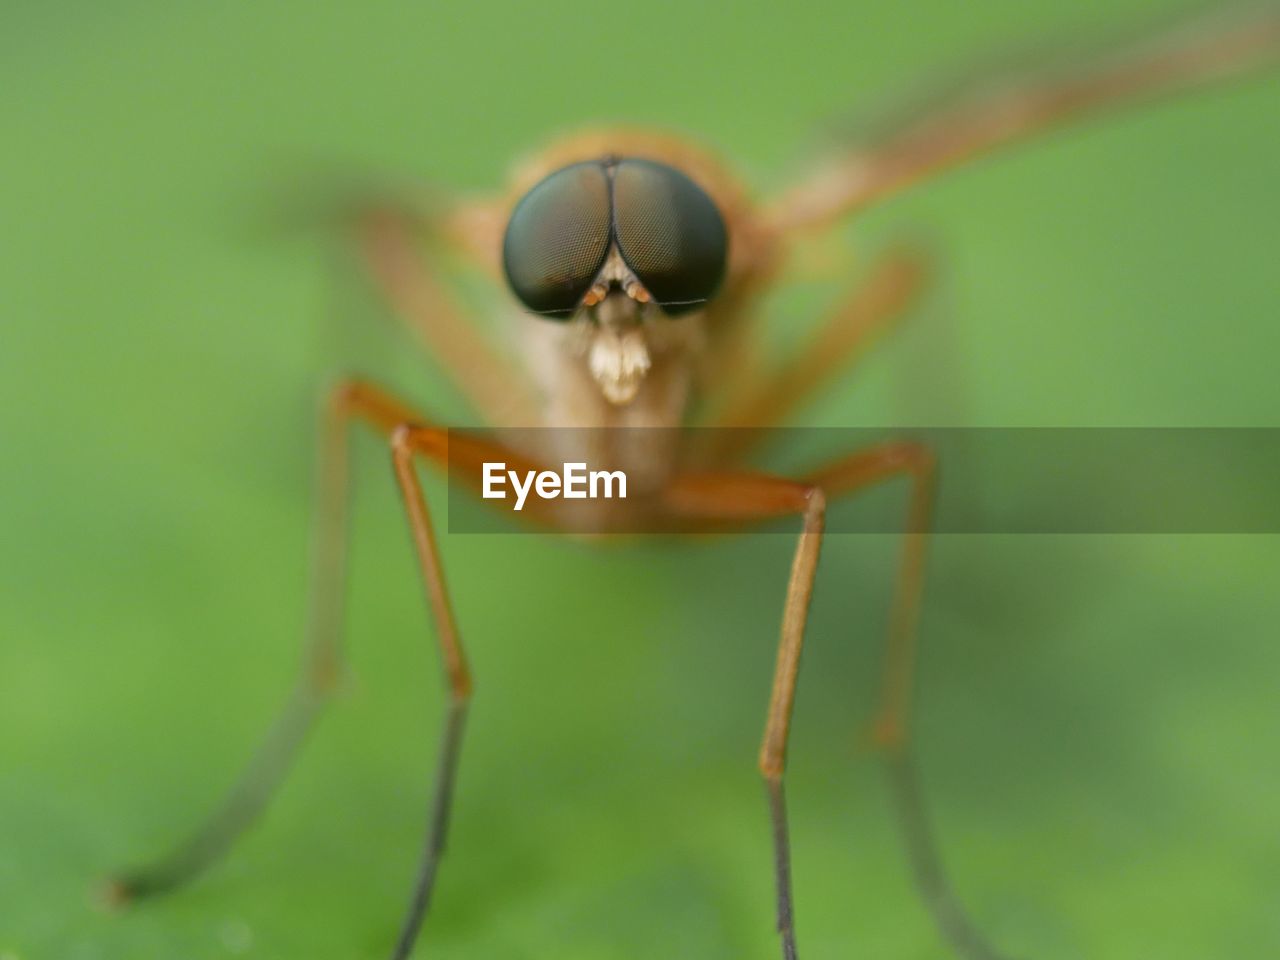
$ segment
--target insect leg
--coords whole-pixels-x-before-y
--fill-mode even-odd
[[[450,451],[445,429],[410,425],[424,422],[411,408],[372,385],[356,381],[341,384],[331,395],[324,420],[313,605],[308,649],[298,686],[264,744],[218,811],[190,840],[165,859],[114,879],[108,889],[114,900],[126,900],[165,892],[191,879],[215,862],[259,815],[282,780],[339,674],[348,474],[348,435],[351,421],[363,422],[389,437],[396,478],[402,492],[443,659],[450,697],[446,713],[439,767],[428,826],[428,839],[410,909],[394,957],[406,957],[427,909],[446,830],[467,699],[472,683],[458,635],[425,503],[411,464],[414,454],[425,454],[440,465],[446,462]],[[458,441],[455,457],[467,479],[479,486],[479,464],[486,460],[504,460],[527,468],[524,458],[489,441]]]
[[[158,861],[125,872],[108,881],[107,892],[111,900],[121,902],[167,892],[193,879],[218,860],[258,817],[280,784],[336,683],[340,670],[341,627],[343,618],[348,500],[348,425],[352,412],[350,389],[344,385],[332,393],[323,408],[313,533],[310,608],[303,668],[295,687],[261,745],[216,811],[182,844]]]
[[[440,369],[453,382],[487,423],[496,427],[525,425],[528,410],[537,408],[531,389],[520,370],[511,364],[475,324],[467,321],[454,306],[438,279],[424,264],[413,222],[395,211],[384,209],[371,212],[362,220],[361,251],[373,279],[395,312],[440,363]],[[453,230],[461,244],[474,232],[459,226]]]
[[[869,276],[844,298],[799,352],[768,374],[745,376],[734,370],[724,378],[727,385],[739,387],[707,426],[731,428],[726,430],[699,431],[709,445],[703,462],[714,463],[740,462],[750,451],[753,440],[760,438],[751,428],[767,429],[789,421],[792,414],[837,375],[847,372],[876,341],[901,320],[920,295],[927,282],[929,269],[926,259],[918,249],[903,246],[889,250],[873,264]]]
[[[668,492],[668,502],[674,513],[702,519],[752,520],[781,515],[802,515],[803,521],[789,578],[773,684],[759,760],[768,798],[773,838],[777,908],[776,922],[784,960],[797,960],[784,780],[787,742],[805,626],[823,535],[826,498],[819,487],[757,474],[690,475],[677,479]]]
[[[1143,40],[1104,47],[1064,68],[1053,64],[1053,58],[1037,57],[1037,67],[1018,74],[994,73],[952,87],[929,108],[905,112],[874,138],[852,146],[778,199],[766,210],[766,220],[777,233],[788,234],[819,229],[992,151],[1118,107],[1205,86],[1275,60],[1280,51],[1280,15],[1271,5],[1241,5],[1240,9],[1217,10],[1156,31]]]
[[[393,432],[390,438],[394,471],[401,492],[423,580],[427,600],[434,619],[450,698],[444,725],[434,792],[431,801],[426,841],[409,907],[392,958],[398,960],[408,957],[429,907],[441,854],[444,850],[466,711],[472,688],[471,674],[458,634],[427,505],[412,461],[416,453],[426,453],[439,462],[447,459],[447,438],[440,428],[400,425]]]
[[[491,441],[457,437],[452,445],[447,430],[404,419],[390,431],[393,470],[401,493],[428,604],[434,622],[450,700],[446,712],[434,790],[430,804],[426,839],[410,903],[391,960],[407,960],[429,909],[439,864],[445,848],[465,716],[472,689],[472,677],[459,636],[428,508],[415,467],[415,457],[423,457],[440,466],[452,464],[459,476],[479,488],[485,461],[516,462],[526,466],[525,458]]]
[[[931,522],[936,483],[936,463],[932,452],[920,444],[902,442],[879,445],[838,460],[807,479],[834,497],[848,494],[884,480],[904,476],[910,481],[907,519],[889,625],[881,685],[881,700],[873,729],[874,741],[882,749],[893,803],[920,897],[944,940],[965,960],[997,960],[1001,955],[992,948],[970,920],[946,875],[923,801],[911,749],[908,720],[917,655],[917,627],[923,592],[925,554]]]
[[[925,552],[936,480],[935,460],[930,450],[918,444],[892,441],[854,453],[801,480],[785,480],[752,474],[696,474],[676,479],[667,496],[672,509],[679,514],[714,521],[750,521],[785,515],[803,515],[804,523],[790,578],[781,639],[760,762],[768,790],[773,827],[778,896],[778,921],[786,960],[796,956],[783,780],[787,744],[805,623],[823,532],[825,503],[899,477],[910,480],[910,498],[882,684],[882,700],[874,729],[877,743],[884,749],[895,804],[921,896],[943,938],[965,960],[998,960],[999,956],[975,929],[946,880],[922,804],[910,756],[907,721],[915,659],[915,631],[922,594]]]

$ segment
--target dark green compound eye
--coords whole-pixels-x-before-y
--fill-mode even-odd
[[[602,267],[610,245],[616,242],[624,261],[667,314],[675,315],[697,309],[714,295],[723,278],[727,256],[727,233],[722,216],[710,198],[689,177],[671,167],[649,160],[627,159],[619,161],[579,163],[556,172],[534,186],[514,209],[504,240],[504,270],[514,294],[533,312],[562,319],[571,316]]]
[[[674,315],[698,309],[714,295],[723,279],[727,256],[727,233],[723,219],[711,198],[687,176],[671,167],[648,160],[626,159],[616,166],[613,179],[614,234],[623,259],[666,313]]]
[[[602,267],[610,244],[611,226],[610,182],[604,166],[597,162],[585,162],[561,169],[536,184],[518,203],[508,224],[503,245],[504,271],[512,291],[530,311],[555,317],[570,316]]]

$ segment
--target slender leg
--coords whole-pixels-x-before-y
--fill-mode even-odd
[[[428,911],[440,860],[444,852],[451,810],[467,702],[467,697],[455,694],[449,706],[442,738],[434,792],[431,800],[426,841],[420,859],[419,868],[409,906],[392,954],[392,960],[404,960],[410,955]]]
[[[793,902],[790,873],[790,856],[783,780],[787,742],[805,626],[823,534],[825,498],[818,488],[807,490],[803,527],[793,561],[784,613],[782,631],[766,728],[759,759],[770,801],[770,812],[773,828],[777,896],[777,923],[785,960],[796,960]]]
[[[109,883],[109,893],[117,902],[166,892],[193,878],[220,858],[266,806],[310,729],[339,672],[349,423],[359,419],[389,437],[394,471],[403,499],[443,662],[450,700],[445,715],[439,764],[419,874],[393,960],[407,957],[426,913],[445,839],[467,704],[472,690],[472,679],[458,634],[427,507],[413,465],[414,455],[425,455],[438,464],[446,464],[449,454],[446,430],[408,424],[421,421],[411,409],[377,388],[361,382],[347,382],[333,392],[324,419],[315,580],[309,644],[302,676],[279,721],[220,809],[186,844],[152,865],[124,873]],[[478,465],[486,459],[523,463],[518,455],[483,439],[460,442],[453,466],[479,485]]]
[[[838,460],[809,478],[833,497],[854,491],[870,483],[897,475],[909,478],[910,488],[902,554],[891,611],[881,685],[880,703],[873,729],[873,738],[882,751],[892,800],[919,894],[940,934],[958,956],[971,960],[997,960],[1001,955],[988,944],[968,916],[946,876],[925,807],[912,753],[909,732],[910,705],[917,657],[917,628],[923,591],[925,557],[936,484],[936,463],[930,450],[915,444],[898,442]]]
[[[777,233],[790,234],[823,227],[979,156],[1112,108],[1207,85],[1274,61],[1280,51],[1280,13],[1268,6],[1218,10],[1168,27],[1138,42],[1101,50],[1068,70],[1042,67],[1019,76],[988,75],[952,89],[926,112],[904,115],[875,140],[854,146],[777,199],[766,211],[766,221]]]
[[[691,475],[677,480],[668,494],[671,508],[678,514],[707,519],[749,520],[798,513],[804,517],[789,578],[774,678],[759,761],[768,797],[773,839],[777,902],[776,923],[784,960],[794,960],[797,956],[784,785],[787,740],[805,626],[823,534],[825,497],[820,487],[753,474],[727,474],[723,475]]]
[[[834,497],[848,495],[900,476],[911,481],[905,538],[891,617],[881,701],[874,729],[876,742],[884,749],[896,808],[918,887],[940,933],[957,954],[969,960],[994,960],[997,956],[969,921],[946,880],[924,810],[909,751],[907,719],[915,660],[915,631],[922,594],[924,558],[936,477],[935,460],[928,449],[913,443],[886,443],[846,456],[805,479],[789,481],[749,474],[696,475],[677,479],[668,495],[671,508],[678,514],[711,520],[749,521],[782,515],[802,515],[804,522],[790,576],[777,662],[759,763],[768,791],[773,829],[779,924],[784,959],[792,960],[796,955],[784,789],[785,758],[806,618],[823,534],[825,502]]]
[[[885,253],[873,264],[868,278],[843,299],[800,352],[766,376],[737,376],[738,371],[728,371],[724,378],[729,389],[737,388],[723,408],[714,415],[708,426],[728,428],[698,434],[710,439],[710,446],[703,452],[704,462],[717,464],[740,462],[760,430],[789,422],[795,411],[838,375],[846,373],[878,338],[888,332],[902,318],[924,288],[928,271],[925,257],[917,250],[901,246]]]
[[[372,278],[400,318],[440,363],[440,369],[468,400],[487,423],[497,427],[527,425],[527,412],[537,406],[526,378],[475,325],[460,314],[437,278],[425,265],[411,221],[391,210],[380,210],[370,214],[363,223],[361,250]],[[454,230],[461,245],[472,232],[463,220]]]
[[[426,501],[412,461],[416,452],[424,452],[439,461],[447,458],[447,438],[440,428],[400,426],[391,435],[393,467],[404,503],[430,609],[433,613],[450,699],[445,719],[435,791],[431,802],[426,841],[411,901],[391,960],[403,960],[409,956],[429,907],[440,858],[444,851],[466,709],[472,690],[472,678],[458,634]]]
[[[191,880],[223,856],[238,837],[256,820],[282,781],[336,683],[340,672],[341,638],[345,589],[348,466],[347,424],[351,411],[345,386],[332,393],[323,410],[315,513],[313,521],[312,566],[306,649],[303,667],[294,690],[260,747],[216,811],[186,841],[158,861],[124,872],[108,881],[106,894],[111,901],[122,902],[166,892]]]

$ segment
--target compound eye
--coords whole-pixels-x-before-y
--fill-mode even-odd
[[[506,229],[503,246],[503,266],[509,286],[520,301],[532,312],[563,319],[571,316],[603,265],[610,241],[610,193],[607,172],[599,162],[585,162],[563,168],[540,181],[517,204]]]
[[[711,198],[686,175],[671,167],[650,160],[626,159],[615,168],[613,187],[616,240],[624,260],[665,312],[673,315],[698,309],[715,294],[725,274],[728,240],[724,220]]]

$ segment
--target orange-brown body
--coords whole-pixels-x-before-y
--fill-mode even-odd
[[[905,481],[909,490],[874,739],[883,750],[906,844],[924,902],[943,938],[966,960],[991,960],[998,956],[967,917],[944,875],[915,780],[908,723],[925,554],[935,482],[934,455],[918,443],[886,442],[846,454],[800,478],[779,477],[741,468],[742,432],[722,430],[691,470],[681,459],[683,438],[699,390],[715,395],[701,422],[719,427],[765,427],[781,422],[816,387],[845,367],[874,333],[904,310],[923,273],[911,251],[884,256],[794,356],[773,364],[755,362],[751,340],[759,297],[777,277],[793,240],[982,152],[1108,104],[1201,83],[1267,58],[1280,49],[1280,14],[1266,13],[1179,29],[1070,73],[989,86],[900,126],[878,141],[844,153],[772,202],[757,204],[719,160],[673,136],[628,129],[589,131],[558,142],[516,170],[508,192],[495,199],[461,203],[421,220],[394,204],[361,219],[365,261],[396,312],[417,333],[498,438],[456,435],[373,383],[349,380],[333,391],[326,407],[320,477],[314,593],[307,660],[297,691],[256,761],[211,823],[168,857],[117,878],[111,889],[118,899],[156,894],[184,883],[217,859],[260,811],[330,690],[340,660],[350,426],[363,423],[385,436],[432,615],[448,693],[439,771],[418,880],[391,960],[407,960],[428,909],[446,834],[463,721],[473,690],[472,676],[449,597],[428,503],[416,472],[419,458],[475,479],[486,464],[501,459],[517,469],[573,459],[624,472],[664,515],[709,525],[791,515],[802,520],[783,604],[781,635],[759,762],[769,796],[777,896],[774,927],[786,960],[797,958],[783,789],[789,728],[807,615],[824,535],[826,502],[891,480]],[[649,159],[683,172],[715,203],[726,226],[727,260],[721,289],[702,308],[680,317],[664,315],[623,267],[605,257],[599,271],[616,273],[564,323],[509,307],[510,336],[493,343],[457,307],[435,257],[423,257],[419,239],[457,248],[501,283],[506,224],[519,198],[543,177],[572,163],[608,157]],[[672,297],[668,307],[704,302]]]

